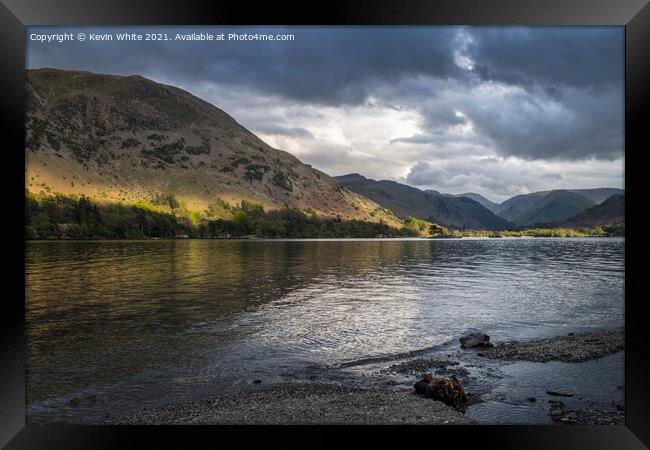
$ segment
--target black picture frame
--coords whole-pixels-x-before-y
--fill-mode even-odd
[[[1,44],[0,111],[6,130],[2,139],[5,191],[5,238],[6,258],[0,350],[1,381],[0,386],[0,444],[9,448],[106,448],[140,446],[155,437],[167,443],[175,441],[186,444],[192,438],[206,439],[214,445],[225,442],[224,434],[238,434],[241,443],[255,437],[272,438],[280,431],[285,439],[297,440],[306,433],[318,432],[319,444],[325,444],[330,431],[349,430],[353,427],[303,427],[298,431],[267,427],[262,433],[222,427],[135,427],[59,425],[25,426],[24,241],[24,225],[17,217],[24,217],[24,107],[25,25],[213,25],[230,24],[253,25],[417,25],[613,25],[626,26],[625,111],[626,266],[625,299],[626,342],[625,346],[626,426],[482,426],[438,427],[434,430],[406,430],[407,435],[439,446],[449,438],[457,443],[469,440],[488,448],[545,448],[633,449],[650,447],[650,370],[650,352],[645,341],[644,295],[640,294],[642,265],[631,263],[641,257],[641,224],[631,202],[642,198],[634,184],[643,180],[641,159],[649,148],[647,111],[650,106],[650,4],[645,0],[462,0],[453,1],[385,0],[328,1],[315,4],[306,2],[301,6],[291,3],[265,2],[253,5],[247,2],[198,0],[161,3],[154,0],[62,0],[0,0],[0,40]],[[387,429],[393,432],[405,429],[381,427],[379,432],[361,429],[369,436],[382,436]]]

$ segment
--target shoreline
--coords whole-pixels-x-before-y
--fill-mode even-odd
[[[586,235],[582,236],[471,236],[449,237],[333,237],[278,238],[254,237],[220,238],[203,238],[199,237],[185,238],[157,238],[159,237],[123,238],[53,238],[25,239],[25,242],[56,242],[60,241],[69,242],[113,242],[136,241],[324,241],[369,240],[402,240],[406,241],[429,240],[476,240],[499,239],[513,240],[522,239],[562,239],[625,238],[625,236],[609,235]]]
[[[542,362],[557,361],[575,363],[590,361],[623,350],[625,342],[624,327],[613,329],[579,333],[570,333],[563,335],[525,341],[506,341],[498,343],[493,347],[481,351],[478,355],[487,358],[511,361],[521,361]]]
[[[120,425],[131,424],[139,425],[172,424],[353,424],[361,425],[380,424],[401,424],[458,425],[477,424],[474,420],[441,402],[418,396],[413,391],[354,387],[322,383],[275,383],[266,385],[262,384],[252,384],[238,391],[219,394],[209,398],[180,404],[168,405],[152,410],[143,410],[130,414],[107,419],[106,424]]]
[[[107,418],[106,424],[396,424],[482,424],[442,402],[416,395],[412,387],[403,386],[374,386],[351,383],[345,385],[322,382],[282,382],[266,383],[256,380],[237,390],[215,394],[202,399],[137,411]],[[432,372],[437,376],[455,376],[465,384],[469,378],[467,371],[459,362],[479,356],[479,360],[513,362],[530,361],[536,363],[559,361],[573,365],[596,360],[613,353],[623,351],[624,327],[583,333],[577,333],[519,342],[513,341],[502,342],[489,349],[459,349],[452,358],[420,357],[399,363],[388,361],[378,373],[392,373],[406,375],[415,383],[424,372]],[[549,400],[548,417],[552,423],[563,425],[580,424],[618,424],[624,421],[624,403],[616,404],[613,411],[587,407],[566,406],[561,401]],[[484,402],[474,390],[481,386],[471,385],[467,392],[469,399],[468,406]],[[573,397],[573,392],[548,393],[556,398]]]

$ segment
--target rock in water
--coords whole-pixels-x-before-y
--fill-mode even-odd
[[[468,399],[461,382],[454,376],[446,377],[439,379],[433,378],[431,373],[427,373],[414,386],[416,393],[420,394],[432,399],[440,401],[459,410],[464,412]]]
[[[465,393],[461,382],[454,376],[450,377],[446,377],[431,385],[430,393],[429,396],[459,410],[464,411],[467,401],[467,397]]]
[[[465,336],[460,337],[461,348],[466,348],[481,347],[485,348],[489,347],[493,347],[493,344],[489,342],[491,336],[481,333],[472,333]]]
[[[416,393],[422,395],[426,395],[427,393],[427,386],[433,382],[434,380],[431,373],[426,373],[421,380],[415,383],[414,388]]]

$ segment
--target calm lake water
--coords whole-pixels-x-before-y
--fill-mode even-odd
[[[405,352],[440,348],[468,329],[476,328],[493,336],[493,340],[522,339],[624,325],[624,239],[615,238],[559,239],[357,240],[219,241],[28,242],[26,251],[27,411],[32,422],[59,420],[95,421],[107,413],[166,403],[228,388],[259,378],[268,381],[310,380],[335,381],[360,375],[349,368],[375,361],[397,359]]]

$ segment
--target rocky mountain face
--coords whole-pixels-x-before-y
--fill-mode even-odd
[[[378,181],[366,178],[358,174],[350,174],[335,178],[352,191],[362,195],[390,209],[400,218],[411,216],[437,223],[451,228],[464,229],[479,229],[502,230],[511,228],[512,224],[494,214],[476,201],[466,197],[441,194],[436,191],[424,191],[410,186],[387,180]]]
[[[315,212],[321,216],[376,221],[382,219],[390,225],[399,225],[399,221],[376,203],[350,190],[328,175],[303,163],[289,153],[270,147],[220,109],[180,89],[157,83],[139,76],[114,76],[50,69],[39,69],[26,72],[27,105],[26,126],[26,188],[31,192],[82,194],[101,201],[150,202],[172,193],[187,210],[201,212],[208,210],[219,199],[232,204],[245,200],[261,204],[268,209],[291,207]]]
[[[617,194],[610,197],[600,204],[591,207],[566,221],[564,225],[576,227],[593,227],[605,225],[621,224],[625,222],[625,195]]]

